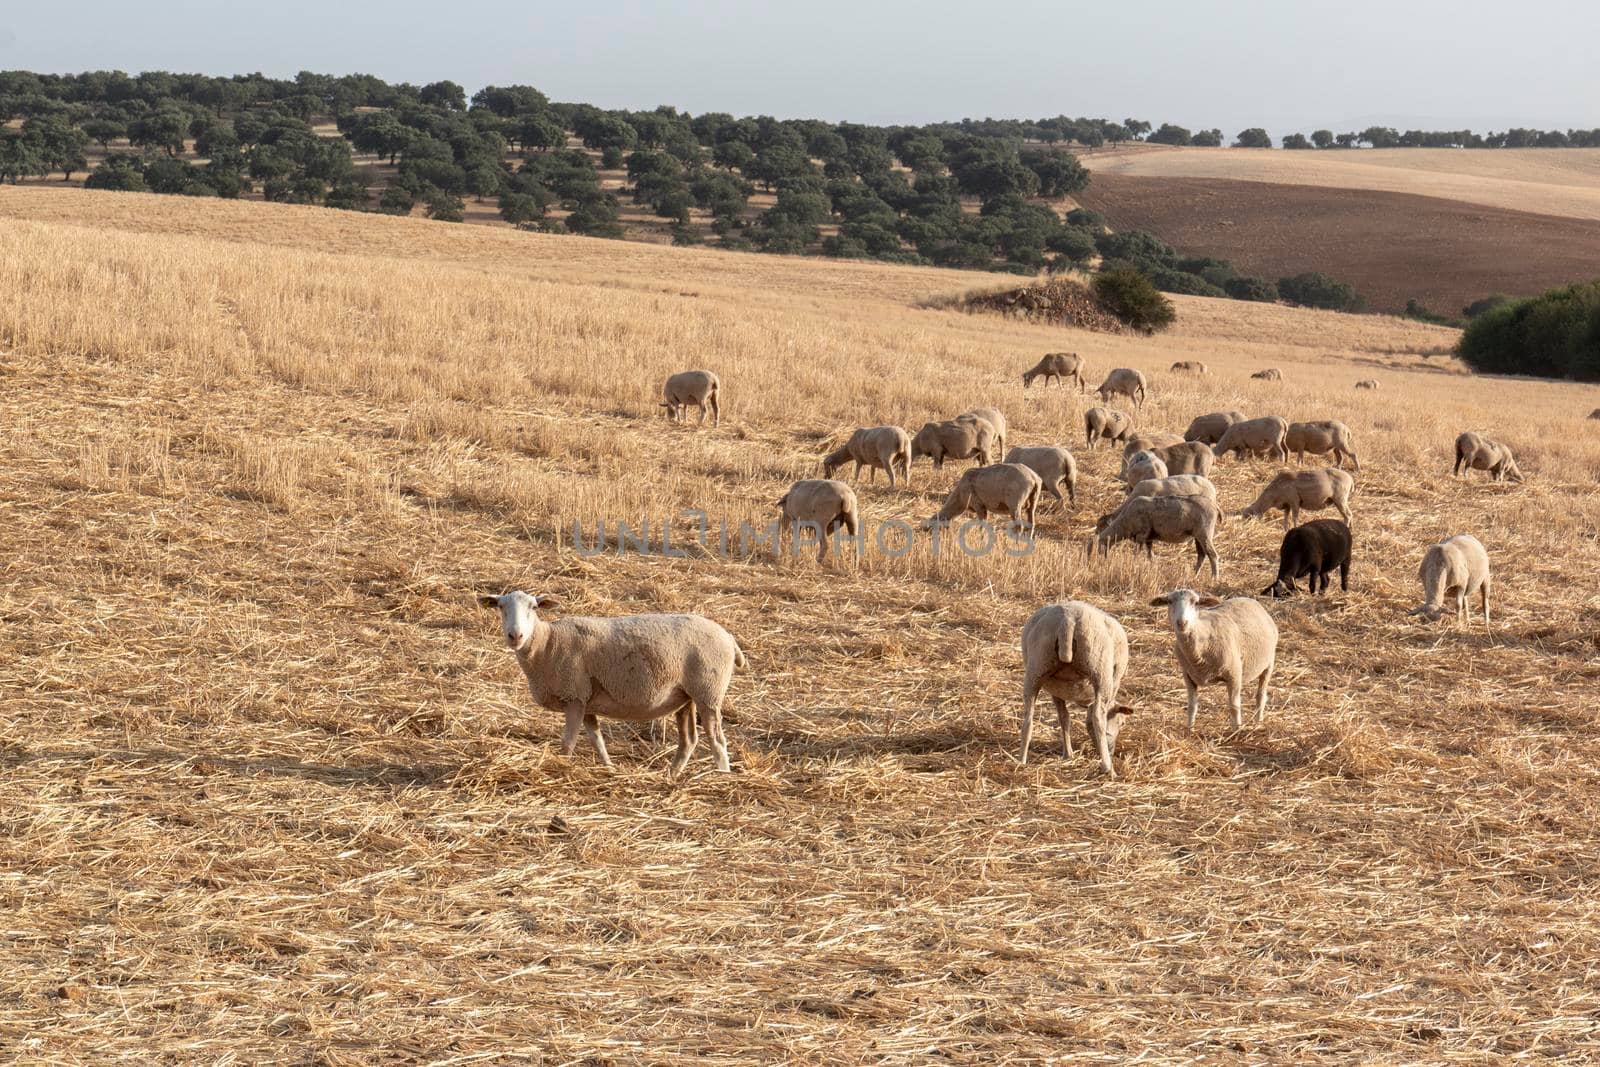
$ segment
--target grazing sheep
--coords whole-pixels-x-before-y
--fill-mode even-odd
[[[1102,439],[1112,443],[1126,440],[1132,429],[1133,423],[1132,417],[1120,410],[1096,406],[1085,411],[1084,419],[1087,446],[1092,449],[1097,441]]]
[[[1268,368],[1253,373],[1250,377],[1255,380],[1281,381],[1282,377],[1281,372],[1275,368]]]
[[[1428,548],[1419,569],[1419,576],[1425,591],[1425,603],[1411,611],[1409,615],[1423,615],[1430,621],[1437,621],[1443,613],[1446,598],[1453,599],[1458,620],[1466,620],[1469,597],[1476,592],[1480,594],[1485,625],[1490,623],[1489,603],[1491,580],[1488,556],[1482,544],[1472,535],[1460,533]]]
[[[1129,398],[1137,407],[1141,407],[1147,395],[1146,381],[1142,373],[1137,370],[1129,368],[1117,368],[1112,370],[1097,391],[1102,401],[1108,403],[1114,395],[1123,395]]]
[[[1202,497],[1215,504],[1217,499],[1216,488],[1208,477],[1192,474],[1170,475],[1166,477],[1146,479],[1135,484],[1129,489],[1128,498],[1147,497]]]
[[[1267,416],[1237,422],[1228,427],[1213,448],[1218,457],[1233,452],[1238,453],[1265,454],[1270,459],[1279,459],[1287,463],[1288,455],[1284,442],[1288,423],[1280,416]]]
[[[552,597],[513,591],[500,596],[479,596],[481,605],[499,610],[503,632],[519,663],[535,703],[566,715],[561,748],[569,756],[574,752],[580,730],[586,734],[603,764],[612,765],[597,724],[597,716],[640,722],[675,714],[678,730],[678,748],[669,770],[675,775],[685,768],[697,744],[695,712],[715,752],[717,769],[730,770],[721,711],[734,668],[747,666],[747,659],[734,638],[718,624],[700,615],[648,614],[617,618],[574,617],[545,623],[536,610],[554,602]]]
[[[1269,685],[1274,669],[1279,630],[1268,613],[1256,600],[1240,597],[1222,601],[1212,596],[1201,596],[1191,589],[1180,589],[1151,600],[1151,606],[1166,606],[1175,637],[1174,647],[1187,687],[1187,727],[1193,731],[1198,711],[1198,687],[1218,681],[1226,684],[1234,729],[1243,729],[1242,698],[1244,686],[1253,680],[1257,683],[1256,722],[1264,721]]]
[[[1041,688],[1052,696],[1060,725],[1063,757],[1073,757],[1067,702],[1085,705],[1089,744],[1097,749],[1103,772],[1115,778],[1111,760],[1124,716],[1131,715],[1134,709],[1115,702],[1129,663],[1127,632],[1113,616],[1080,600],[1042,606],[1025,623],[1021,641],[1024,664],[1023,701],[1019,763],[1026,765],[1032,730],[1034,703]]]
[[[958,479],[940,510],[923,524],[928,528],[939,522],[947,522],[970,511],[982,521],[992,512],[1005,512],[1016,524],[1026,522],[1030,529],[1035,525],[1038,502],[1042,489],[1042,478],[1027,466],[1007,462],[972,468],[964,472]]]
[[[1157,451],[1170,445],[1182,443],[1183,439],[1175,434],[1163,431],[1139,431],[1126,438],[1123,451],[1124,461],[1138,451]]]
[[[1591,420],[1600,420],[1600,408],[1597,408],[1592,411],[1588,417]]]
[[[1343,521],[1321,518],[1296,527],[1285,534],[1280,551],[1280,564],[1277,578],[1261,595],[1276,597],[1290,596],[1297,591],[1295,583],[1299,577],[1308,577],[1308,591],[1314,594],[1327,591],[1330,573],[1336,568],[1340,571],[1341,591],[1347,591],[1352,539],[1349,528]]]
[[[1524,479],[1509,447],[1485,436],[1472,432],[1463,432],[1456,440],[1456,456],[1453,474],[1461,475],[1464,467],[1469,474],[1471,469],[1486,470],[1492,480],[1503,480],[1508,477],[1520,482]]]
[[[1355,383],[1355,389],[1360,390],[1376,390],[1380,387],[1377,380],[1368,378],[1361,380]]]
[[[1009,464],[1019,464],[1032,470],[1041,478],[1043,489],[1064,505],[1069,499],[1075,506],[1075,489],[1077,477],[1075,461],[1067,449],[1056,446],[1039,446],[1035,447],[1016,447],[1009,450],[1002,461]],[[1062,489],[1064,485],[1067,496],[1063,498]]]
[[[1214,467],[1216,457],[1211,447],[1203,442],[1195,441],[1185,441],[1154,450],[1163,459],[1169,474],[1194,474],[1209,477]]]
[[[1051,378],[1055,379],[1058,385],[1064,385],[1064,379],[1071,378],[1077,381],[1080,392],[1086,391],[1086,382],[1083,376],[1086,366],[1081,357],[1075,353],[1052,353],[1046,355],[1032,368],[1025,372],[1022,377],[1024,387],[1028,388],[1033,380],[1041,376],[1045,378],[1045,385],[1048,385]]]
[[[1170,372],[1184,372],[1204,375],[1209,373],[1207,365],[1203,361],[1193,360],[1174,361],[1170,368]]]
[[[998,455],[1004,451],[1007,434],[1007,422],[1002,412],[992,407],[972,409],[956,417],[956,421],[966,421],[977,420],[987,422],[994,430],[994,454]]]
[[[1229,410],[1206,414],[1195,418],[1183,435],[1185,440],[1202,442],[1208,445],[1215,446],[1230,426],[1245,419],[1244,413],[1234,410]]]
[[[1141,451],[1133,454],[1125,463],[1122,475],[1124,481],[1130,489],[1141,481],[1147,479],[1166,478],[1168,473],[1167,469],[1162,459],[1151,451]]]
[[[851,536],[856,535],[859,524],[859,509],[856,496],[852,488],[844,482],[830,479],[804,479],[794,483],[786,494],[776,502],[780,512],[779,549],[783,527],[789,526],[797,553],[799,545],[799,532],[802,524],[816,531],[818,539],[818,563],[824,560],[830,536],[841,527]]]
[[[858,480],[860,471],[864,465],[869,469],[869,482],[875,481],[876,469],[886,469],[891,488],[896,485],[896,472],[898,468],[902,480],[909,484],[909,464],[911,456],[911,437],[899,426],[880,426],[855,430],[845,444],[831,452],[821,460],[825,478],[832,478],[835,470],[847,462],[854,462],[853,480]]]
[[[1296,453],[1296,463],[1303,462],[1306,453],[1321,455],[1330,452],[1334,454],[1337,466],[1342,467],[1346,456],[1350,459],[1354,470],[1359,471],[1360,465],[1353,448],[1352,435],[1347,425],[1337,419],[1290,423],[1287,427],[1284,444],[1286,451]]]
[[[1347,525],[1351,520],[1349,501],[1354,481],[1349,473],[1338,468],[1322,468],[1308,471],[1280,471],[1267,485],[1255,501],[1240,512],[1241,517],[1252,518],[1275,509],[1283,509],[1285,530],[1298,523],[1301,510],[1318,510],[1328,507],[1336,508]]]
[[[667,409],[667,416],[671,421],[678,422],[686,421],[686,408],[690,405],[698,406],[700,414],[698,425],[703,426],[708,411],[712,414],[714,427],[720,425],[719,380],[714,372],[703,370],[690,370],[671,375],[666,381],[664,388],[664,401],[661,406]]]
[[[1219,577],[1218,557],[1214,547],[1215,532],[1220,513],[1214,502],[1202,496],[1135,496],[1128,499],[1115,511],[1097,520],[1094,534],[1087,543],[1087,555],[1092,557],[1097,545],[1103,554],[1119,541],[1130,540],[1146,547],[1148,557],[1153,558],[1153,542],[1178,543],[1192,539],[1196,549],[1196,573],[1206,560],[1210,561],[1214,580]]]
[[[910,461],[924,455],[932,457],[934,468],[941,469],[946,458],[958,459],[975,458],[982,465],[991,464],[995,449],[995,430],[989,423],[980,419],[927,422],[912,439],[910,449]]]

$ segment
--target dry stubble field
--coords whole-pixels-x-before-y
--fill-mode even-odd
[[[973,284],[973,274],[674,250],[284,207],[0,189],[0,762],[0,1050],[36,1062],[912,1062],[1589,1059],[1600,1052],[1599,603],[1594,562],[1600,536],[1600,389],[1465,377],[1441,354],[1452,333],[1404,321],[1185,299],[1177,329],[1155,339],[1082,334],[915,305]],[[1163,616],[1144,601],[1190,579],[1181,549],[1084,563],[1081,545],[1095,515],[1115,501],[1113,455],[1081,449],[1081,396],[1016,380],[1041,352],[1062,348],[1151,375],[1144,425],[1171,429],[1214,407],[1347,420],[1361,450],[1351,592],[1272,605],[1284,638],[1267,725],[1231,735],[1214,688],[1191,737]],[[687,507],[754,520],[849,426],[950,414],[984,401],[1006,410],[1016,443],[1065,442],[1084,467],[1078,508],[1047,511],[1033,557],[870,559],[840,566],[761,558],[581,558],[563,532],[574,519],[656,519]],[[563,595],[568,614],[696,609],[727,625],[751,656],[727,706],[736,773],[716,775],[703,748],[683,781],[664,776],[668,744],[613,725],[614,770],[557,753],[557,717],[531,708],[512,658],[472,594],[514,585]],[[1121,616],[1133,648],[1116,782],[1039,730],[1029,767],[1013,763],[1022,622],[1037,605],[1069,594]],[[1423,546],[1460,530],[1483,539],[1497,568],[1493,628],[1409,619]],[[726,409],[720,430],[668,428],[654,408],[662,376],[695,365],[723,375]],[[1281,526],[1229,518],[1220,532],[1223,593],[1255,593],[1271,579]],[[1451,439],[1469,426],[1501,435],[1520,450],[1525,486],[1450,479]],[[909,490],[861,489],[867,521],[927,516],[959,472],[922,463]],[[1273,467],[1231,460],[1215,479],[1230,511],[1246,504]],[[1211,363],[1205,382],[1164,372],[1179,357]],[[1246,379],[1266,364],[1284,369],[1282,386]]]

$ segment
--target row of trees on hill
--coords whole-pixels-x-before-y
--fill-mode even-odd
[[[1433,148],[1553,148],[1600,147],[1600,129],[1545,130],[1518,128],[1482,136],[1469,130],[1437,131],[1411,130],[1401,132],[1393,128],[1373,126],[1359,132],[1334,133],[1326,128],[1313,131],[1309,137],[1302,133],[1287,134],[1281,140],[1284,149],[1345,149],[1361,147],[1388,148],[1424,147]]]

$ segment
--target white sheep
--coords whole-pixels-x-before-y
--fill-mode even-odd
[[[1179,373],[1191,373],[1205,375],[1209,373],[1208,367],[1204,362],[1196,360],[1182,360],[1173,362],[1170,368],[1170,372]]]
[[[1157,451],[1171,445],[1183,443],[1183,438],[1172,432],[1144,430],[1131,434],[1124,443],[1123,456],[1125,461],[1135,453],[1141,451]]]
[[[1124,718],[1134,710],[1115,701],[1128,665],[1129,649],[1126,631],[1114,617],[1079,600],[1042,606],[1025,623],[1021,641],[1024,665],[1023,698],[1019,763],[1026,764],[1032,732],[1034,704],[1041,688],[1052,697],[1060,726],[1063,756],[1073,757],[1067,702],[1086,706],[1088,741],[1097,751],[1105,774],[1116,777],[1111,760]]]
[[[671,375],[666,381],[664,388],[664,401],[661,406],[667,409],[666,414],[671,421],[678,422],[686,421],[686,407],[692,404],[699,408],[700,415],[698,425],[703,425],[708,411],[712,414],[714,427],[720,425],[719,380],[716,374],[707,370],[690,370]]]
[[[1007,452],[1003,461],[1010,464],[1019,464],[1032,470],[1040,476],[1044,491],[1048,492],[1064,506],[1069,499],[1075,506],[1075,491],[1077,476],[1075,460],[1067,449],[1057,446],[1038,446],[1034,447],[1014,447]],[[1067,494],[1063,498],[1063,487]]]
[[[1151,606],[1165,606],[1175,635],[1174,649],[1187,687],[1187,727],[1193,731],[1197,715],[1199,686],[1219,682],[1226,684],[1234,729],[1243,729],[1242,698],[1244,686],[1256,680],[1256,722],[1264,721],[1270,680],[1274,671],[1278,631],[1270,615],[1256,600],[1240,597],[1223,601],[1211,596],[1202,596],[1190,589],[1179,589],[1151,600]]]
[[[1514,479],[1517,483],[1524,480],[1510,448],[1498,441],[1473,432],[1464,432],[1457,437],[1455,448],[1456,456],[1453,474],[1458,475],[1475,469],[1487,471],[1492,480]]]
[[[1122,477],[1129,489],[1145,479],[1165,478],[1168,474],[1164,461],[1152,451],[1138,451],[1128,458],[1123,468]]]
[[[580,731],[586,734],[603,764],[612,765],[596,721],[599,716],[641,722],[675,714],[679,744],[670,773],[681,773],[696,749],[696,712],[714,751],[718,770],[730,770],[721,710],[735,667],[747,667],[747,659],[734,638],[718,624],[700,615],[648,614],[616,618],[574,617],[545,623],[536,610],[555,603],[551,596],[514,591],[498,596],[479,596],[481,605],[499,610],[503,633],[524,674],[535,704],[565,714],[562,753],[572,755]]]
[[[1214,579],[1219,578],[1219,560],[1213,543],[1220,512],[1214,502],[1201,496],[1132,496],[1119,507],[1097,520],[1094,534],[1087,542],[1086,555],[1092,558],[1097,546],[1103,554],[1117,543],[1126,540],[1146,546],[1147,558],[1153,558],[1153,542],[1178,543],[1192,539],[1196,548],[1195,573],[1209,559]]]
[[[1353,438],[1349,427],[1340,420],[1316,420],[1312,421],[1290,423],[1286,431],[1284,444],[1287,451],[1296,453],[1296,463],[1303,462],[1305,454],[1321,455],[1332,452],[1336,461],[1335,465],[1341,467],[1346,457],[1350,459],[1354,470],[1359,471],[1360,465],[1353,447]]]
[[[1280,471],[1266,486],[1255,501],[1240,512],[1241,517],[1252,518],[1275,509],[1283,509],[1285,530],[1299,524],[1301,510],[1317,510],[1334,507],[1348,525],[1351,521],[1349,502],[1355,479],[1347,472],[1338,468],[1322,468],[1308,471]]]
[[[1028,388],[1033,380],[1042,376],[1047,386],[1051,378],[1055,378],[1058,385],[1064,385],[1064,379],[1071,377],[1077,382],[1080,392],[1086,390],[1086,382],[1083,377],[1083,373],[1086,369],[1084,362],[1077,353],[1051,353],[1044,356],[1037,364],[1022,375],[1024,387]]]
[[[1038,502],[1042,489],[1042,481],[1039,475],[1027,467],[1016,463],[1000,463],[967,469],[958,479],[938,513],[924,523],[925,528],[940,522],[947,522],[969,511],[982,521],[991,512],[1008,514],[1013,521],[1019,524],[1026,522],[1030,530],[1035,526]]]
[[[1250,377],[1256,380],[1281,381],[1282,377],[1281,372],[1275,368],[1268,368],[1253,373]]]
[[[1196,417],[1190,424],[1183,436],[1185,440],[1202,442],[1214,447],[1230,426],[1245,419],[1245,414],[1236,410],[1228,410],[1210,413]]]
[[[1377,390],[1379,386],[1378,380],[1369,378],[1361,380],[1355,383],[1355,389],[1360,390]]]
[[[1097,406],[1086,410],[1084,417],[1086,436],[1086,445],[1092,450],[1097,442],[1102,439],[1113,443],[1126,440],[1132,429],[1133,423],[1132,417],[1120,410]]]
[[[909,485],[909,468],[911,444],[911,437],[901,426],[885,426],[856,429],[844,444],[824,457],[822,461],[823,473],[826,478],[832,478],[835,471],[846,462],[854,462],[853,480],[858,480],[863,465],[869,469],[869,483],[874,482],[877,468],[886,470],[891,488],[897,484],[896,473],[898,469],[901,481]]]
[[[1144,497],[1202,497],[1216,504],[1217,493],[1214,485],[1207,476],[1184,474],[1142,480],[1131,487],[1128,494],[1129,498]]]
[[[1005,451],[1008,426],[1005,417],[998,409],[990,407],[973,408],[957,416],[956,421],[980,420],[989,424],[994,431],[994,454],[999,455]]]
[[[1108,403],[1114,395],[1123,395],[1129,398],[1137,407],[1141,407],[1147,395],[1146,377],[1139,371],[1131,368],[1117,368],[1112,370],[1097,391],[1102,401]]]
[[[1198,441],[1185,441],[1154,450],[1163,460],[1170,475],[1185,474],[1194,474],[1209,477],[1213,471],[1216,459],[1215,453],[1208,444]]]
[[[986,421],[979,419],[926,422],[912,439],[910,457],[913,461],[921,455],[931,456],[935,469],[941,469],[946,458],[960,459],[975,458],[981,464],[991,464],[996,449],[994,428]]]
[[[776,502],[780,512],[779,549],[784,526],[790,527],[797,552],[801,526],[814,530],[818,539],[818,563],[824,560],[828,545],[828,538],[842,527],[853,538],[859,529],[859,506],[853,489],[845,482],[829,479],[804,479],[795,482],[786,494]]]
[[[1231,453],[1265,454],[1269,459],[1279,459],[1287,463],[1288,454],[1284,444],[1288,425],[1286,420],[1278,416],[1266,416],[1239,421],[1229,426],[1212,448],[1218,457]]]
[[[1469,597],[1474,593],[1480,594],[1485,625],[1490,623],[1489,597],[1492,589],[1488,555],[1482,544],[1472,535],[1460,533],[1428,548],[1419,569],[1419,577],[1424,587],[1426,601],[1408,614],[1425,616],[1429,621],[1436,621],[1443,613],[1445,599],[1452,599],[1458,620],[1466,620]]]

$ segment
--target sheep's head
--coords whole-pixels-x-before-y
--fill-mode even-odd
[[[477,598],[481,606],[498,610],[500,614],[503,633],[509,646],[515,651],[521,651],[531,639],[539,623],[537,612],[538,607],[555,604],[554,598],[547,595],[536,595],[516,590],[500,595],[481,595]]]
[[[1031,369],[1023,373],[1022,378],[1024,388],[1028,388],[1030,386],[1036,375],[1034,370]]]
[[[1270,586],[1262,591],[1261,595],[1276,598],[1286,598],[1294,595],[1295,589],[1287,579],[1279,578]]]
[[[1106,712],[1106,739],[1108,752],[1115,752],[1117,740],[1121,729],[1127,718],[1133,714],[1135,709],[1127,705],[1116,705]],[[1097,730],[1094,717],[1089,716],[1089,742],[1092,747],[1097,746]]]
[[[1176,590],[1151,600],[1151,606],[1167,606],[1169,621],[1175,633],[1181,636],[1188,633],[1198,619],[1199,609],[1218,606],[1222,603],[1218,598],[1207,595],[1200,595],[1193,590],[1185,588]]]
[[[1422,616],[1429,622],[1437,622],[1443,614],[1442,606],[1425,603],[1409,611],[1407,616]]]

